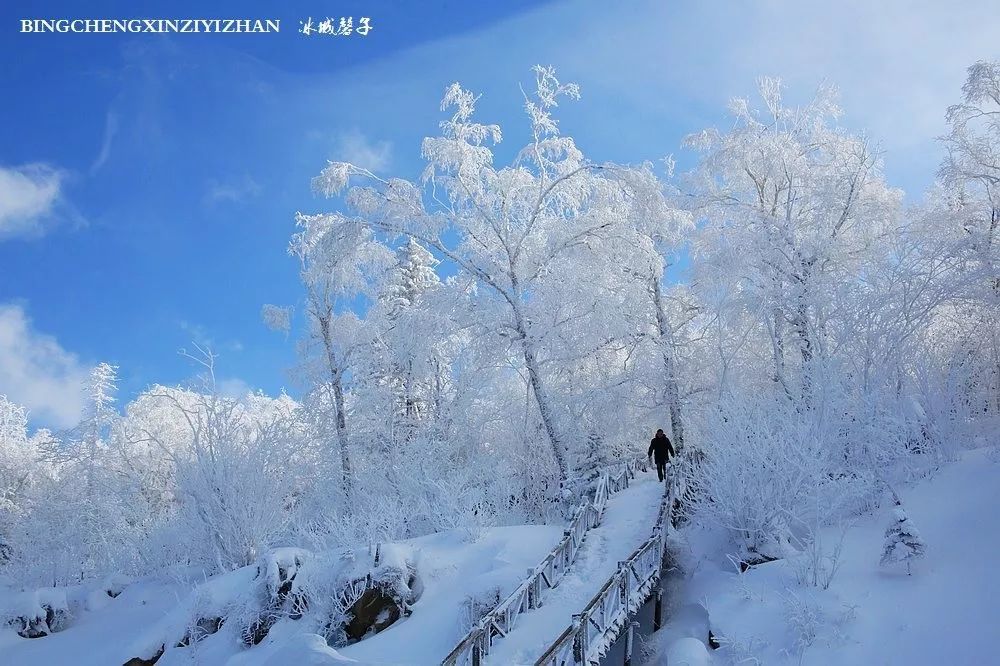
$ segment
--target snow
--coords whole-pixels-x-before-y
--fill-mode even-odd
[[[515,629],[510,635],[495,642],[490,654],[490,662],[498,664],[533,663],[571,622],[573,614],[581,611],[616,570],[619,561],[625,560],[652,533],[665,486],[657,481],[655,472],[639,473],[629,487],[611,497],[601,525],[588,532],[573,567],[569,569],[559,585],[544,596],[542,606],[519,617]]]
[[[367,663],[439,663],[464,636],[469,627],[466,608],[470,598],[491,601],[504,598],[518,585],[528,569],[537,564],[562,537],[562,529],[558,526],[518,526],[492,529],[478,542],[470,544],[457,543],[458,535],[454,532],[433,535],[411,541],[420,552],[420,575],[424,587],[422,596],[412,607],[412,614],[375,636],[341,649],[342,655]]]
[[[144,582],[127,587],[116,599],[110,599],[104,607],[75,615],[66,629],[43,638],[24,639],[7,629],[0,630],[0,663],[9,666],[71,663],[81,665],[121,664],[137,654],[129,654],[141,632],[163,617],[178,603],[178,591],[176,585],[166,583]]]
[[[1000,553],[1000,522],[994,519],[1000,503],[1000,456],[978,449],[911,484],[897,488],[904,508],[927,544],[925,556],[913,564],[911,577],[903,568],[879,565],[885,525],[897,519],[891,497],[875,512],[858,518],[844,539],[839,572],[828,590],[798,584],[795,562],[782,560],[756,566],[741,576],[728,560],[719,533],[691,526],[681,530],[689,578],[681,584],[682,595],[670,595],[667,625],[650,639],[639,639],[635,663],[699,666],[735,663],[799,664],[898,664],[908,666],[997,663],[989,638],[1000,619],[1000,586],[994,573],[996,553]],[[238,627],[226,627],[191,647],[167,649],[157,666],[225,665],[242,666],[439,663],[468,629],[468,606],[473,599],[485,605],[506,595],[561,537],[560,526],[515,526],[486,530],[480,539],[469,542],[460,529],[383,546],[381,565],[416,562],[423,590],[410,615],[379,634],[345,648],[331,649],[308,621],[280,620],[261,644],[247,650],[239,640]],[[0,629],[0,662],[5,666],[33,666],[67,663],[83,666],[119,664],[134,656],[152,656],[164,641],[183,632],[193,616],[222,610],[253,588],[257,567],[253,566],[204,580],[190,573],[142,579],[124,587],[119,596],[87,604],[94,590],[77,587],[21,593],[0,590],[0,607],[29,610],[44,602],[62,604],[64,596],[71,615],[66,629],[40,639],[22,639],[10,628]],[[652,530],[663,487],[647,472],[610,500],[602,525],[589,532],[573,568],[545,597],[543,606],[520,617],[514,633],[496,641],[489,662],[499,664],[531,662],[570,623],[612,572]],[[305,551],[283,550],[271,553],[272,561],[293,562],[307,557]],[[709,628],[723,646],[715,652],[706,646]],[[831,545],[840,532],[831,527],[825,539]]]
[[[913,576],[906,576],[905,567],[884,567],[879,564],[885,525],[896,518],[891,498],[886,498],[881,509],[858,519],[844,538],[840,570],[828,590],[798,585],[793,563],[781,560],[754,567],[741,577],[723,557],[710,532],[687,534],[693,575],[686,585],[685,598],[707,603],[712,631],[724,646],[712,655],[715,663],[815,664],[885,664],[916,665],[997,663],[996,650],[989,639],[1000,621],[1000,584],[996,575],[996,557],[1000,550],[1000,522],[995,519],[1000,503],[1000,465],[987,449],[967,452],[959,462],[942,467],[928,478],[897,489],[907,514],[919,527],[927,548],[924,558],[912,564]],[[684,634],[672,621],[652,639],[653,655],[648,664],[660,664],[671,643]],[[826,536],[828,544],[839,540],[839,531],[831,528]]]
[[[670,666],[710,666],[711,658],[705,645],[702,641],[692,637],[682,637],[671,643],[667,651],[667,658],[666,663]]]
[[[538,563],[562,536],[562,526],[515,526],[489,529],[479,540],[469,543],[461,530],[453,530],[382,547],[380,567],[405,563],[409,553],[415,558],[424,589],[421,598],[413,605],[413,614],[377,635],[341,650],[329,649],[306,621],[279,620],[261,644],[246,650],[239,638],[237,627],[224,625],[218,632],[189,647],[167,649],[157,666],[188,666],[196,664],[225,664],[229,666],[273,666],[277,664],[337,664],[354,660],[369,664],[438,663],[464,634],[466,607],[470,597],[504,596],[517,586],[527,569]],[[0,628],[0,663],[4,666],[44,666],[70,662],[77,666],[102,666],[120,664],[135,656],[152,657],[164,643],[173,645],[182,638],[193,618],[224,615],[255,589],[256,565],[204,580],[193,574],[139,580],[102,606],[79,610],[65,630],[40,639],[21,639],[11,628]],[[263,563],[292,563],[305,558],[306,552],[295,549],[277,549]],[[0,590],[0,607],[10,607],[15,601],[29,609],[39,594],[4,594]]]
[[[299,634],[292,637],[277,650],[265,661],[261,662],[261,666],[285,666],[291,664],[299,666],[322,666],[330,664],[359,663],[355,660],[349,659],[327,645],[323,638],[315,634]]]

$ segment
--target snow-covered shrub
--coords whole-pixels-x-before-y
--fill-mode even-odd
[[[847,532],[849,528],[848,524],[842,524],[839,537],[833,544],[828,547],[823,538],[823,530],[817,529],[806,532],[798,543],[802,550],[788,559],[798,584],[828,589],[840,568],[842,551]]]
[[[459,629],[463,634],[468,632],[472,627],[476,626],[485,615],[499,604],[504,598],[502,587],[496,586],[483,591],[479,594],[467,596],[462,603],[463,610],[461,623]]]
[[[418,573],[419,565],[409,548],[393,544],[380,544],[371,552],[347,551],[333,552],[310,560],[300,573],[297,588],[306,600],[309,607],[303,618],[332,645],[343,646],[359,640],[369,633],[376,633],[410,613],[410,605],[421,595],[422,587]]]
[[[801,654],[816,641],[825,623],[825,617],[821,608],[812,600],[801,596],[788,590],[784,596],[785,604],[785,620],[793,635],[793,643],[797,653]]]
[[[213,395],[156,387],[148,395],[156,410],[169,414],[174,425],[170,431],[145,429],[145,433],[169,458],[172,476],[170,491],[174,499],[164,517],[171,532],[189,535],[188,561],[214,567],[222,572],[251,564],[262,553],[289,535],[296,488],[301,442],[292,402],[251,397],[244,401]]]
[[[706,415],[700,425],[705,444],[703,457],[689,479],[691,490],[685,511],[695,519],[726,528],[732,535],[742,555],[780,557],[790,554],[789,546],[794,534],[815,522],[813,516],[831,482],[827,475],[825,443],[808,415],[802,415],[794,406],[780,400],[764,400],[736,401]]]
[[[905,561],[908,575],[911,571],[911,562],[924,556],[926,549],[926,545],[919,532],[900,504],[893,509],[893,521],[886,530],[882,554],[880,564],[885,565]]]
[[[0,609],[0,617],[5,625],[11,626],[20,636],[27,638],[39,638],[62,630],[72,621],[73,615],[66,588],[42,588],[16,594],[9,598],[7,607]]]

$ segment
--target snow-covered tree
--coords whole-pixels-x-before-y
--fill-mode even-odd
[[[884,565],[905,561],[908,575],[911,573],[911,561],[924,556],[926,550],[926,546],[921,536],[901,505],[897,504],[893,511],[893,521],[886,530],[883,550],[880,562]]]
[[[587,436],[584,442],[582,454],[579,458],[576,473],[582,480],[590,482],[595,480],[609,463],[609,455],[602,437],[599,433],[591,431]]]
[[[266,326],[272,330],[282,332],[287,335],[291,331],[292,308],[288,306],[280,306],[272,304],[266,304],[262,306],[261,315]]]
[[[966,322],[961,326],[969,337],[963,346],[963,366],[976,366],[975,390],[966,396],[994,418],[1000,418],[1000,337],[996,333],[1000,328],[1000,61],[980,61],[969,67],[961,103],[949,107],[947,114],[949,132],[941,139],[948,153],[939,171],[945,205],[939,205],[933,214],[940,219],[942,235],[949,232],[958,234],[962,244],[963,275],[978,288],[970,290],[964,309],[951,312],[954,323],[959,316]]]
[[[955,191],[963,229],[969,235],[971,248],[981,262],[992,289],[1000,295],[1000,277],[997,273],[1000,239],[1000,61],[980,61],[969,67],[967,80],[963,87],[963,102],[949,107],[947,114],[949,133],[941,138],[947,150],[947,157],[940,170],[941,179]]]
[[[0,393],[0,566],[12,556],[11,533],[19,513],[27,508],[23,505],[25,492],[30,484],[36,461],[36,454],[29,439],[27,424],[27,412],[23,407],[12,402],[4,395]]]
[[[72,488],[77,482],[77,475],[83,473],[81,496],[69,498],[72,505],[78,506],[80,516],[76,526],[83,556],[81,578],[94,573],[100,567],[100,561],[108,549],[108,542],[115,537],[114,523],[118,520],[116,505],[117,495],[113,487],[109,487],[107,456],[113,426],[118,416],[114,406],[117,387],[117,367],[103,362],[92,369],[87,389],[88,411],[78,429],[82,440],[76,445],[79,450],[70,454],[75,457],[74,465],[66,469],[66,488]]]
[[[588,162],[571,138],[562,135],[552,114],[561,99],[580,96],[576,85],[560,83],[552,68],[536,67],[535,95],[525,103],[532,138],[510,166],[495,167],[490,145],[501,140],[500,126],[480,124],[473,119],[477,97],[457,84],[448,87],[441,108],[454,111],[441,125],[443,135],[425,139],[422,152],[428,163],[421,184],[397,178],[386,179],[353,164],[331,163],[313,183],[318,191],[331,197],[347,189],[346,202],[351,215],[335,214],[338,225],[360,224],[377,231],[412,238],[454,264],[465,278],[476,282],[481,302],[493,301],[479,311],[490,330],[514,344],[561,480],[567,479],[570,468],[567,452],[569,436],[564,407],[552,391],[554,379],[545,369],[554,352],[548,344],[558,329],[580,326],[579,314],[588,312],[594,301],[564,304],[547,296],[563,287],[580,285],[567,278],[576,273],[576,267],[600,252],[602,246],[628,218],[628,190],[618,176],[619,167]]]
[[[865,137],[853,135],[833,124],[840,113],[834,88],[823,87],[807,105],[792,107],[784,103],[779,79],[763,78],[758,88],[764,108],[757,111],[747,99],[734,99],[729,106],[735,122],[728,131],[706,130],[687,138],[687,145],[704,154],[690,178],[693,210],[706,221],[694,248],[699,274],[712,281],[723,277],[731,291],[740,291],[740,305],[754,313],[763,328],[771,353],[771,375],[775,384],[790,397],[808,403],[827,357],[830,292],[839,282],[855,277],[871,249],[885,236],[896,218],[902,193],[885,184],[880,155]],[[786,350],[790,344],[798,353],[798,363],[792,366]],[[797,387],[788,374],[797,367],[799,380]]]
[[[443,378],[441,354],[435,351],[435,339],[443,332],[436,329],[436,315],[423,307],[427,295],[441,284],[434,267],[440,262],[415,240],[411,238],[397,250],[397,261],[378,297],[379,312],[373,316],[382,319],[380,338],[389,368],[382,376],[396,396],[397,406],[393,411],[400,417],[402,428],[410,432],[418,420],[427,416],[433,406]]]
[[[426,293],[440,284],[440,280],[434,268],[439,263],[427,249],[422,246],[414,238],[409,238],[397,251],[397,263],[386,284],[379,295],[379,299],[384,305],[390,317],[399,315],[401,311],[417,305]]]
[[[329,437],[332,421],[339,456],[340,480],[344,501],[343,510],[349,512],[352,504],[354,477],[352,470],[345,387],[350,373],[351,354],[360,346],[367,344],[363,323],[348,307],[354,300],[368,295],[373,287],[372,271],[379,274],[391,260],[390,252],[373,237],[372,231],[364,225],[345,223],[339,215],[308,215],[299,213],[296,218],[300,231],[292,239],[289,252],[299,260],[301,278],[306,290],[307,337],[303,345],[307,381],[311,385],[313,396],[305,403],[322,411],[317,420],[324,438]]]

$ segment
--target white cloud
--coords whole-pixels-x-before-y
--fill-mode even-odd
[[[649,159],[677,151],[684,135],[714,124],[725,128],[728,98],[754,95],[757,76],[778,76],[786,83],[790,104],[800,103],[823,81],[840,88],[845,115],[840,122],[852,130],[864,130],[884,148],[889,180],[917,195],[932,179],[943,152],[934,137],[945,131],[944,114],[948,105],[959,102],[967,67],[977,60],[1000,58],[1000,17],[995,0],[970,0],[960,3],[931,3],[908,0],[845,0],[833,3],[806,3],[790,0],[691,3],[635,0],[608,17],[606,1],[576,0],[546,3],[484,28],[426,42],[358,69],[330,93],[331,103],[351,85],[351,97],[381,116],[415,105],[422,115],[428,91],[435,102],[448,83],[456,80],[484,97],[477,110],[481,122],[502,121],[519,81],[530,89],[530,65],[554,64],[562,80],[580,83],[584,101],[558,109],[564,128],[589,151],[592,138],[613,134],[622,160]],[[400,100],[389,111],[375,107],[378,99]],[[520,142],[517,125],[510,125],[508,142]],[[558,26],[555,32],[538,26]]]
[[[246,382],[239,378],[225,378],[218,381],[216,387],[219,394],[225,397],[236,399],[242,399],[249,393],[253,392],[252,387]]]
[[[392,147],[389,141],[372,141],[357,129],[348,132],[342,133],[338,136],[334,155],[334,159],[338,161],[346,161],[375,172],[386,170],[390,166]]]
[[[105,129],[100,150],[98,155],[92,164],[89,171],[91,175],[96,174],[104,165],[110,157],[112,143],[119,127],[118,115],[114,111],[109,111],[106,115]]]
[[[213,336],[205,326],[197,323],[182,320],[178,322],[180,328],[189,338],[192,343],[207,351],[217,352],[220,350],[236,352],[241,352],[245,349],[243,344],[239,339],[218,340]]]
[[[820,83],[829,82],[840,88],[845,114],[841,123],[855,130],[864,130],[885,149],[889,175],[902,185],[922,187],[931,180],[942,153],[934,138],[945,132],[945,108],[959,101],[967,67],[976,61],[1000,57],[1000,15],[993,0],[971,0],[961,3],[916,3],[906,0],[847,0],[835,3],[804,3],[787,0],[765,0],[749,3],[668,3],[647,0],[633,5],[629,17],[607,32],[595,29],[603,19],[599,3],[588,3],[589,10],[574,4],[584,25],[578,28],[595,39],[558,42],[550,61],[566,69],[579,72],[638,107],[692,124],[706,111],[721,118],[727,98],[755,95],[754,80],[761,75],[779,76],[786,85],[792,102],[803,101]],[[566,10],[567,5],[553,5],[551,12]]]
[[[44,164],[29,164],[18,167],[0,167],[0,238],[18,236],[37,236],[44,232],[45,225],[52,219],[54,210],[59,202],[63,176],[62,172]]]
[[[260,193],[261,189],[258,183],[247,174],[241,178],[224,181],[210,181],[208,190],[205,196],[206,203],[210,204],[225,203],[239,203],[256,196]]]
[[[62,428],[74,425],[79,421],[85,406],[84,389],[90,369],[80,362],[77,356],[65,350],[54,337],[36,331],[22,307],[14,304],[0,304],[0,392],[27,408],[33,421],[52,427]]]

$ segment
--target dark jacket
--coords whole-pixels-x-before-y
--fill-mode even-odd
[[[675,455],[672,445],[668,437],[664,434],[659,434],[651,440],[647,455],[652,457],[655,453],[655,460],[658,462],[666,462]]]

